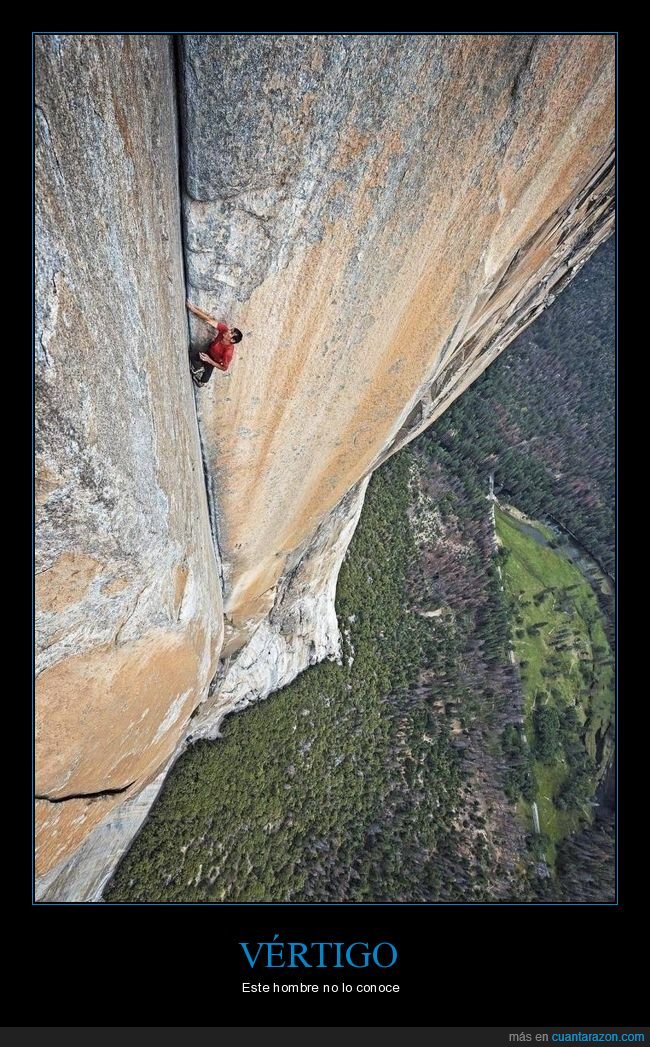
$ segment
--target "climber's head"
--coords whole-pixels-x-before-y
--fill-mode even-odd
[[[231,340],[232,338],[232,343],[236,344],[240,342],[243,336],[241,331],[239,329],[232,327],[230,330]]]

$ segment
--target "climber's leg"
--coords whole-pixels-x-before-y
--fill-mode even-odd
[[[200,358],[198,350],[190,356],[190,368],[193,380],[196,385],[205,385],[210,379],[214,368],[204,363]]]

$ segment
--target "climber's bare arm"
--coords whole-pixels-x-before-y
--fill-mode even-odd
[[[218,329],[218,322],[211,316],[188,301],[186,301],[186,305],[189,311],[201,319],[206,323],[216,329]]]
[[[209,364],[213,367],[215,367],[223,371],[227,371],[227,367],[215,361],[208,355],[204,353],[199,353],[199,358],[203,361]]]

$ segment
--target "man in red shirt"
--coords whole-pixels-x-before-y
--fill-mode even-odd
[[[217,330],[217,335],[210,344],[205,352],[201,351],[194,351],[191,358],[191,371],[193,379],[196,385],[201,386],[207,384],[215,367],[222,371],[227,371],[234,354],[234,345],[240,342],[242,338],[241,330],[221,322],[217,322],[211,317],[188,302],[187,305],[190,310]]]

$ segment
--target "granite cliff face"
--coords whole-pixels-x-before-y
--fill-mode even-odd
[[[220,585],[208,517],[198,430],[186,360],[187,330],[180,231],[173,65],[170,41],[164,38],[39,37],[36,52],[37,273],[36,474],[37,526],[36,837],[39,893],[60,898],[67,864],[94,826],[120,816],[116,808],[138,794],[164,767],[215,672],[222,633]],[[94,879],[86,871],[77,898],[89,892]]]
[[[183,188],[176,184],[175,91],[170,41],[152,37],[41,37],[37,48],[38,282],[38,665],[39,887],[42,898],[94,898],[147,811],[167,768],[188,737],[215,737],[223,714],[266,695],[309,664],[340,650],[333,598],[339,566],[360,511],[367,477],[386,457],[423,430],[556,295],[613,227],[614,37],[219,37],[199,35],[177,40]],[[197,304],[245,331],[229,377],[217,373],[197,398],[205,474],[187,370],[184,294]],[[183,284],[178,208],[182,208],[187,292]],[[192,320],[192,341],[208,341],[208,328]]]
[[[226,316],[246,333],[229,380],[216,376],[199,400],[199,416],[210,474],[218,495],[219,544],[224,566],[225,655],[235,655],[264,621],[267,632],[298,555],[329,516],[333,539],[346,516],[340,500],[390,454],[423,430],[554,297],[613,227],[614,45],[612,37],[250,37],[186,36],[181,47],[185,243],[189,297],[209,312]],[[261,656],[275,688],[278,674],[267,647]],[[256,640],[241,660],[242,673],[250,674]],[[225,689],[237,691],[235,658]],[[204,325],[193,322],[196,342],[208,336]],[[256,673],[265,676],[257,654]]]

